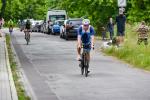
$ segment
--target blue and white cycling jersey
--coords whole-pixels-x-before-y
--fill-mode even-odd
[[[91,26],[90,25],[87,31],[86,32],[83,28],[83,26],[82,24],[79,28],[78,32],[78,36],[81,36],[82,43],[85,44],[90,44],[91,42],[91,35],[92,37],[95,33],[94,28]]]

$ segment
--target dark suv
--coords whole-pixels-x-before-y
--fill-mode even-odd
[[[61,35],[67,40],[72,37],[76,37],[75,38],[77,37],[78,30],[80,26],[81,24],[82,26],[82,19],[78,18],[73,18],[75,19],[68,19],[64,25],[63,27],[64,29],[63,28],[64,31]]]

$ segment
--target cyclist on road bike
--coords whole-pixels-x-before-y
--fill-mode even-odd
[[[91,48],[94,48],[94,36],[95,32],[93,26],[90,25],[90,20],[88,19],[84,19],[81,26],[79,27],[78,34],[77,45],[77,49],[78,57],[77,58],[79,62],[81,59],[81,51],[82,45],[86,45],[89,47],[87,49],[89,52],[88,58],[90,62],[90,52]]]
[[[30,37],[30,35],[31,23],[29,19],[27,19],[25,26],[25,31],[24,29],[25,35],[25,39],[28,33]]]
[[[11,35],[13,31],[14,23],[12,19],[11,18],[8,22],[10,35]]]
[[[13,29],[13,25],[10,25],[9,28],[10,35],[12,35]]]

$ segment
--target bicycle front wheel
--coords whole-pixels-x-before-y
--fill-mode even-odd
[[[89,76],[88,75],[88,66],[86,66],[85,69],[85,77]]]
[[[89,72],[88,70],[89,66],[89,62],[86,58],[84,67],[85,73],[85,77],[87,77]]]
[[[81,73],[83,76],[84,72],[84,67],[81,67]]]

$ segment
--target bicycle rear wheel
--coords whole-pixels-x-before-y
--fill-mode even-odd
[[[28,31],[26,34],[26,40],[28,46],[30,39],[30,35]]]

